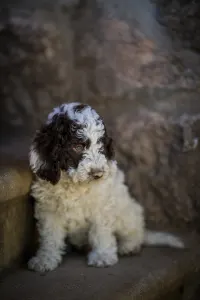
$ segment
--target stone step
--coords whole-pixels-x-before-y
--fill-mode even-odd
[[[0,147],[0,221],[0,269],[4,269],[14,264],[15,262],[23,260],[24,254],[32,243],[31,238],[33,234],[33,206],[28,194],[32,178],[31,173],[28,167],[27,158],[27,154],[22,156],[23,152],[16,144],[12,144],[8,152],[6,147]]]
[[[0,280],[0,299],[7,300],[16,300],[20,299],[29,300],[40,300],[38,299],[49,300],[80,300],[93,299],[97,300],[112,299],[118,300],[133,299],[137,300],[176,299],[176,300],[183,299],[193,300],[199,284],[200,260],[200,247],[196,246],[191,249],[180,250],[167,248],[147,248],[143,249],[141,254],[133,257],[125,257],[120,259],[118,264],[109,268],[95,268],[87,266],[85,257],[77,254],[69,254],[57,269],[49,273],[41,274],[27,270],[26,266],[13,272]]]

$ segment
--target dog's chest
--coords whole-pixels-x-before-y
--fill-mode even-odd
[[[91,193],[85,193],[87,194],[83,195],[77,199],[74,199],[73,203],[70,203],[66,212],[65,217],[66,230],[71,243],[74,245],[79,247],[87,243],[88,238],[88,234],[91,224],[93,218],[95,218],[95,212],[93,209],[93,207],[91,199]]]
[[[55,198],[54,199],[55,208],[61,215],[65,215],[66,216],[68,220],[75,219],[73,220],[79,219],[85,215],[87,214],[87,207],[89,206],[90,192],[87,188],[81,187],[77,189],[71,189],[67,188],[63,186],[59,188],[59,191],[56,190],[54,194]]]
[[[62,204],[63,204],[63,210],[61,211],[65,211],[66,222],[68,229],[68,230],[73,231],[75,227],[88,227],[90,223],[94,220],[104,206],[103,202],[105,198],[102,193],[102,187],[95,186],[97,187],[92,187],[86,190],[78,191],[76,191],[76,194],[72,194],[67,197]]]

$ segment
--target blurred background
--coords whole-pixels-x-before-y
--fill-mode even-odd
[[[30,142],[35,131],[45,119],[53,107],[65,102],[79,101],[90,104],[102,114],[115,141],[116,155],[120,165],[126,172],[126,179],[132,194],[145,205],[148,223],[196,229],[199,225],[199,204],[200,187],[198,181],[199,149],[195,142],[200,134],[199,119],[200,110],[199,93],[200,63],[200,5],[198,1],[181,0],[78,0],[36,0],[6,1],[2,0],[0,6],[0,101],[1,105],[0,116],[0,150],[2,162],[7,157],[27,159]]]

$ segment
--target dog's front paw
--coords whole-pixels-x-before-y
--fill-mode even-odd
[[[38,272],[42,272],[51,271],[55,269],[58,265],[58,262],[54,260],[52,260],[46,257],[42,257],[36,256],[30,259],[28,263],[28,268],[31,270]]]
[[[91,251],[88,256],[88,264],[89,266],[102,267],[106,267],[111,266],[117,263],[118,262],[118,258],[116,253],[105,253],[103,254],[96,251]]]

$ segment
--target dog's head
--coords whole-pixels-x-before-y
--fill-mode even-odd
[[[49,114],[47,122],[42,127],[36,134],[30,149],[30,165],[33,171],[37,176],[54,184],[58,183],[62,171],[66,172],[69,177],[75,182],[81,182],[95,180],[100,178],[109,172],[109,165],[113,158],[114,152],[113,154],[112,140],[108,137],[104,123],[96,111],[89,106],[78,103],[71,103],[69,104],[64,104],[56,108]]]

